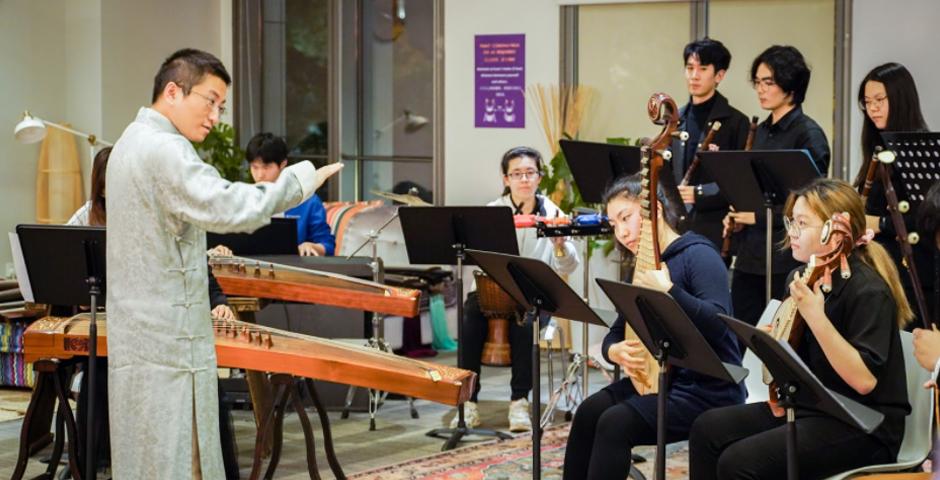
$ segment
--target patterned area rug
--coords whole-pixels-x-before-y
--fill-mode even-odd
[[[363,472],[347,477],[351,480],[492,480],[531,478],[531,436],[522,435],[506,441],[490,441],[397,464]],[[551,427],[544,432],[541,449],[542,455],[542,479],[561,479],[565,448],[570,424]],[[688,479],[688,461],[687,448],[684,443],[668,448],[667,467],[667,477],[671,479]],[[654,447],[641,447],[634,451],[650,460],[635,466],[648,478],[652,478]]]

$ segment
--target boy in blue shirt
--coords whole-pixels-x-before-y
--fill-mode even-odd
[[[302,256],[334,256],[335,239],[327,222],[325,209],[319,197],[315,193],[305,202],[285,212],[285,216],[297,217],[298,241],[298,253]],[[251,175],[256,183],[276,181],[282,170],[287,167],[288,148],[284,140],[270,133],[258,133],[250,140],[246,148],[246,157],[249,163]]]

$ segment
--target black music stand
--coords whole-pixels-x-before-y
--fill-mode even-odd
[[[105,304],[106,268],[106,236],[104,227],[84,227],[49,225],[18,225],[16,228],[35,301],[39,303],[71,306],[90,305],[87,381],[88,386],[84,466],[85,479],[94,480],[96,474],[94,421],[96,400],[97,308]]]
[[[821,175],[807,150],[753,150],[749,151],[699,151],[702,164],[719,185],[719,189],[736,211],[743,212],[757,212],[763,208],[766,213],[766,272],[766,302],[770,301],[772,294],[773,209],[784,205],[790,192],[804,186]]]
[[[572,290],[567,284],[551,267],[540,260],[498,253],[468,249],[467,254],[518,303],[528,310],[527,318],[533,323],[533,348],[532,352],[533,386],[533,398],[532,423],[533,449],[532,454],[534,479],[541,479],[540,451],[541,429],[540,362],[539,329],[540,315],[544,312],[583,322],[608,327],[607,323]]]
[[[657,360],[660,367],[657,406],[657,433],[655,479],[665,480],[665,459],[667,404],[669,367],[673,365],[736,384],[740,383],[748,374],[748,370],[738,365],[723,362],[682,309],[669,294],[651,289],[598,278],[597,282],[646,347]]]
[[[222,234],[211,232],[206,233],[207,246],[211,248],[220,245],[226,246],[239,256],[264,255],[298,255],[298,235],[296,223],[296,217],[271,217],[271,223],[260,228],[251,233],[232,233]]]
[[[642,147],[568,140],[561,140],[560,145],[582,198],[586,202],[596,204],[602,203],[604,193],[617,178],[639,172],[642,167]],[[584,257],[584,299],[588,298],[588,286],[590,282],[588,247],[585,240]],[[582,395],[587,398],[588,371],[586,360],[582,372]],[[582,347],[586,359],[588,347],[588,333],[586,325],[583,332],[584,341]],[[620,374],[619,365],[615,365],[615,379],[619,380]]]
[[[902,256],[906,262],[918,309],[924,327],[929,329],[934,319],[930,315],[917,269],[912,246],[920,240],[920,234],[913,230],[909,232],[903,214],[909,211],[916,212],[931,186],[940,180],[940,132],[882,132],[881,136],[885,143],[887,149],[894,153],[895,158],[893,162],[881,162],[880,175],[886,197],[894,196],[894,201],[888,200],[888,209]],[[895,178],[901,180],[897,186],[892,183]],[[892,169],[898,170],[897,178],[893,174]],[[898,202],[899,197],[904,200]]]
[[[621,176],[633,174],[640,170],[642,154],[640,147],[601,143],[567,140],[563,140],[559,142],[570,170],[583,200],[588,203],[598,204],[602,202],[603,193],[615,179]]]
[[[508,207],[400,207],[398,212],[410,264],[455,265],[457,290],[458,339],[457,346],[457,361],[459,369],[464,365],[462,344],[463,338],[463,266],[476,264],[472,259],[467,259],[465,254],[468,248],[484,249],[518,255],[518,243],[516,238],[512,210]],[[500,439],[512,438],[507,433],[492,430],[467,428],[464,416],[464,404],[457,407],[458,428],[440,428],[429,431],[428,436],[447,439],[441,450],[451,450],[467,435],[495,436]]]
[[[771,373],[778,387],[779,404],[786,409],[787,423],[787,480],[798,480],[796,422],[795,407],[801,407],[824,413],[868,433],[873,432],[885,418],[883,414],[827,388],[821,382],[810,370],[789,344],[775,339],[767,332],[726,315],[718,315],[749,349],[753,351]]]

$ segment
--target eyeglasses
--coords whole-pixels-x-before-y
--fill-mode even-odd
[[[784,217],[783,220],[785,230],[789,236],[790,235],[797,237],[800,237],[805,229],[817,228],[821,228],[823,225],[809,225],[803,220],[794,220],[788,217]]]
[[[512,172],[506,175],[508,177],[514,181],[518,181],[530,178],[534,179],[538,179],[541,175],[540,171],[532,170],[521,172]]]
[[[217,100],[213,98],[195,91],[191,89],[190,92],[195,94],[203,98],[207,101],[207,106],[211,109],[218,109],[218,114],[220,117],[224,115],[227,110],[225,106],[219,105]]]
[[[775,81],[769,77],[764,78],[756,78],[752,79],[751,84],[752,82],[752,87],[756,90],[764,89],[765,90],[770,88],[776,85]]]
[[[877,107],[879,109],[883,107],[888,99],[889,98],[886,96],[870,99],[865,98],[862,102],[862,106],[866,109],[872,109]]]

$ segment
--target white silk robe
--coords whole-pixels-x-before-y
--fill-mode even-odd
[[[117,142],[111,154],[106,176],[107,208],[107,289],[110,421],[113,475],[115,479],[192,479],[193,433],[197,433],[203,479],[224,479],[219,436],[216,360],[207,289],[206,232],[248,232],[267,224],[272,215],[295,206],[314,193],[316,172],[308,161],[285,169],[275,183],[252,185],[225,181],[214,168],[206,164],[166,117],[151,108],[142,108]]]

